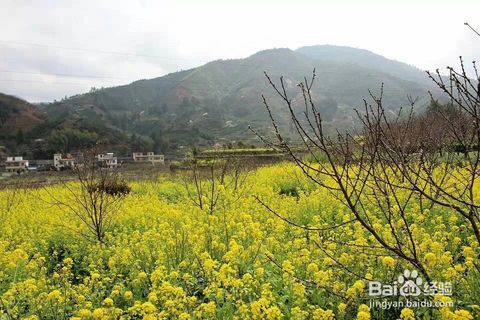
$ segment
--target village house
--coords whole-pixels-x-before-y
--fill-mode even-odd
[[[33,159],[35,160],[30,160],[30,165],[32,165],[36,166],[37,170],[40,171],[48,171],[54,168],[54,163],[53,159]]]
[[[134,152],[133,155],[133,159],[135,163],[145,163],[160,164],[164,164],[164,155],[155,155],[154,152]]]
[[[8,172],[14,172],[27,171],[27,170],[29,166],[29,162],[28,160],[24,160],[22,156],[16,156],[12,157],[7,157],[6,161],[5,162],[5,170]]]
[[[104,154],[98,154],[97,156],[97,160],[100,166],[102,167],[113,168],[117,166],[118,164],[117,156],[116,158],[114,155],[114,153],[106,153]]]
[[[213,146],[213,147],[215,150],[219,150],[224,148],[224,145],[220,143],[215,143]]]
[[[54,154],[53,164],[56,170],[60,170],[68,168],[74,168],[76,162],[74,157],[70,154],[66,154],[56,153],[58,154]]]

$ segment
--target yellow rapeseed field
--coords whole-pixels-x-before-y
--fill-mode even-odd
[[[254,194],[281,216],[303,226],[318,227],[338,224],[352,220],[352,214],[326,189],[320,188],[303,176],[299,169],[290,164],[279,164],[251,171],[238,189],[218,186],[218,200],[212,212],[200,208],[194,204],[182,180],[177,177],[164,177],[157,180],[130,182],[132,192],[123,199],[103,244],[99,244],[88,235],[85,225],[65,208],[50,204],[52,195],[62,197],[67,191],[63,185],[17,191],[14,205],[7,210],[8,191],[0,192],[0,200],[3,207],[0,218],[0,319],[285,319],[480,319],[479,247],[476,240],[468,231],[455,212],[434,207],[422,211],[419,204],[409,206],[408,213],[417,250],[433,280],[452,283],[452,295],[436,295],[431,300],[453,302],[453,306],[430,308],[402,308],[382,310],[369,306],[368,280],[391,283],[406,269],[412,266],[383,250],[359,223],[349,223],[330,231],[310,231],[293,226],[270,212],[255,199]],[[372,209],[375,227],[388,239],[390,228]]]

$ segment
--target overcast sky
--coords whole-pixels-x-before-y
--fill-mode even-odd
[[[293,49],[306,45],[325,44],[343,45],[367,49],[384,56],[430,70],[455,64],[460,54],[469,62],[480,55],[480,38],[462,24],[466,21],[480,30],[480,0],[434,1],[411,0],[393,1],[359,1],[321,0],[313,1],[299,0],[291,1],[271,0],[212,1],[108,0],[94,1],[0,0],[0,92],[16,95],[33,102],[47,101],[87,91],[92,87],[111,86],[129,83],[138,79],[157,77],[172,72],[197,66],[216,59],[243,58],[263,49],[286,47]]]

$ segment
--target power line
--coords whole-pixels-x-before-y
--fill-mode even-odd
[[[159,58],[165,60],[177,60],[175,59],[171,59],[163,57],[156,55],[141,54],[124,52],[112,51],[83,48],[79,48],[59,46],[48,45],[35,43],[31,43],[14,41],[0,40],[0,43],[9,44],[38,47],[43,48],[59,49],[64,50],[79,51],[95,53],[126,56],[139,57],[155,58]]]
[[[83,78],[92,78],[113,79],[120,79],[127,80],[127,78],[116,77],[108,76],[88,75],[69,74],[65,73],[56,73],[36,72],[21,71],[7,70],[0,70],[1,73],[14,73],[23,74],[44,75],[48,75],[64,77]]]
[[[20,71],[4,70],[0,70],[0,73],[4,72],[7,73],[19,73],[32,74],[53,75],[69,77],[76,77],[88,79],[108,79],[129,80],[126,78],[118,78],[106,76],[87,76],[68,74],[46,73],[26,72]],[[52,84],[67,85],[76,85],[83,86],[91,84],[85,83],[56,82],[40,81],[21,79],[0,79],[0,81],[5,82],[15,82],[36,83],[48,85]],[[152,80],[169,83],[173,85],[177,85],[185,81],[185,77],[179,80],[171,80],[164,77],[168,75],[164,75],[158,78],[142,79],[134,80],[134,82],[143,80],[147,81]],[[240,67],[254,68],[256,67],[245,63],[237,63],[233,66]],[[203,68],[205,66],[202,66],[195,68],[192,68],[195,69]]]
[[[129,80],[128,78],[124,78],[108,76],[94,75],[85,75],[62,73],[31,72],[27,71],[4,70],[0,70],[0,73],[16,73],[21,74],[44,75],[50,75],[62,77],[82,78],[89,79],[110,79],[125,80]],[[21,79],[0,79],[0,82],[13,82],[34,83],[48,85],[64,85],[87,86],[91,86],[91,83],[83,83],[63,82],[53,81],[55,82],[33,80]],[[240,67],[251,68],[255,69],[257,66],[240,61],[235,61],[236,59],[231,59],[227,60],[218,60],[213,62],[219,61],[227,63],[234,67]],[[168,83],[175,85],[182,83],[186,79],[184,78],[177,80],[170,80],[163,77],[167,75],[163,75],[155,80]],[[190,69],[192,70],[205,68],[205,65]],[[135,81],[144,80],[150,80],[148,79],[139,79]],[[180,70],[183,71],[189,71],[187,70]]]
[[[61,84],[82,85],[89,85],[89,82],[81,83],[59,82],[57,81],[52,82],[46,81],[33,80],[21,79],[0,79],[0,81],[7,82],[19,82],[36,83],[40,83],[48,85],[49,84]],[[155,79],[158,81],[164,82],[172,84],[179,84],[183,82],[184,81],[183,79],[179,80],[171,80],[163,78]],[[156,78],[151,78],[153,79],[139,79],[132,82],[153,80]],[[120,78],[118,79],[123,79],[128,80],[127,78]],[[117,86],[119,85],[114,85]]]
[[[38,83],[48,85],[52,84],[53,85],[71,85],[86,86],[90,86],[90,84],[88,83],[79,83],[59,82],[55,82],[37,81],[33,80],[13,79],[0,79],[0,81],[5,82],[15,82],[34,83]]]
[[[172,61],[178,63],[178,61],[188,61],[184,59],[172,58],[165,57],[157,55],[141,54],[126,52],[113,51],[103,50],[84,48],[78,48],[72,47],[58,46],[48,45],[35,43],[23,42],[4,40],[0,40],[0,46],[8,44],[39,47],[42,48],[59,49],[63,50],[80,51],[105,54],[126,56],[139,57],[155,58],[163,60]],[[229,58],[227,59],[215,59],[206,62],[207,64],[211,62],[220,61],[225,61],[240,60],[240,58]],[[187,66],[186,69],[192,68]]]
[[[0,79],[0,81],[5,82],[19,82],[32,83],[36,83],[48,85],[52,84],[69,85],[89,86],[93,85],[89,82],[82,83],[60,82],[56,81],[52,82],[46,81],[33,80],[21,79]],[[174,80],[176,81],[165,79],[158,79],[158,81],[168,83],[173,85],[177,85],[183,82],[184,81],[183,79],[179,80]],[[140,80],[135,80],[137,81],[146,80],[144,81],[154,80],[152,79],[142,79]],[[116,86],[120,86],[120,84],[115,84],[114,87]],[[105,87],[108,88],[110,87]]]

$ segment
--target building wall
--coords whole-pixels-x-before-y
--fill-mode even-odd
[[[133,156],[134,162],[147,163],[164,163],[164,155],[156,155],[152,152],[148,152],[144,153],[136,152],[138,153],[133,153]]]

